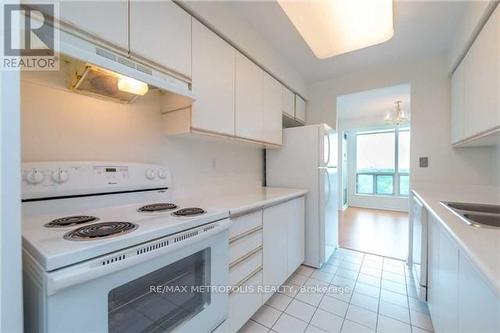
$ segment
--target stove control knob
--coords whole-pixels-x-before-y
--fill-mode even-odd
[[[155,170],[151,169],[147,169],[145,175],[148,180],[154,180],[156,178],[156,174]]]
[[[167,171],[163,169],[159,169],[161,170],[158,170],[158,177],[161,179],[165,179],[167,176]]]
[[[69,174],[65,171],[61,169],[57,169],[59,170],[53,172],[52,175],[52,180],[57,183],[65,183],[69,178]]]
[[[28,184],[30,184],[34,185],[42,183],[45,177],[44,173],[39,170],[35,168],[26,173],[25,180],[26,180]]]

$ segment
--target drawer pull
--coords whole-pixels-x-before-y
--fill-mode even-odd
[[[261,251],[263,247],[261,246],[258,247],[244,256],[238,259],[231,263],[230,262],[229,268],[231,269],[239,264],[244,261],[248,259],[256,254]]]
[[[264,269],[261,266],[253,271],[246,277],[242,280],[236,284],[235,283],[233,290],[232,288],[229,294],[232,294],[234,290],[240,287],[244,284],[250,280]]]
[[[251,229],[241,234],[237,235],[233,237],[229,240],[229,244],[235,243],[234,242],[247,237],[261,230],[262,230],[262,226],[258,226],[256,227]]]

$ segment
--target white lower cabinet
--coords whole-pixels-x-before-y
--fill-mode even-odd
[[[227,332],[235,332],[241,328],[262,305],[262,295],[254,292],[242,292],[240,293],[233,293],[229,295],[229,303],[228,326],[232,328],[234,329]],[[256,289],[262,285],[262,271],[257,273],[241,286],[242,290],[250,291],[250,289]]]
[[[429,213],[428,256],[428,304],[435,332],[439,333],[460,332],[464,333],[489,332],[500,332],[499,318],[500,310],[500,299],[493,289],[486,283],[484,278],[463,252],[437,219]]]
[[[262,285],[263,264],[262,237],[262,210],[258,210],[238,217],[232,217],[232,224],[229,231],[229,249],[230,253],[229,272],[229,282],[231,286],[238,289],[229,294],[229,302],[228,317],[225,322],[216,329],[216,333],[233,333],[238,331],[246,322],[259,308],[263,304],[262,295],[259,290]]]
[[[277,287],[283,284],[286,280],[302,263],[304,259],[304,198],[300,197],[275,206],[264,209],[263,220],[263,282],[265,286],[270,286]],[[267,293],[263,295],[265,301],[272,296],[272,293]]]
[[[264,249],[263,256],[263,283],[267,286],[279,286],[284,283],[288,277],[287,250],[287,234],[288,224],[287,220],[288,214],[287,210],[288,203],[278,205],[264,209],[263,218],[263,245]],[[272,293],[267,293],[264,297],[265,300],[272,296]]]
[[[457,310],[458,274],[459,251],[457,246],[451,238],[444,230],[432,214],[429,218],[429,269],[428,284],[431,288],[428,290],[429,298],[429,307],[431,312],[433,324],[436,332],[457,332],[458,326]]]
[[[465,255],[461,252],[459,266],[459,282],[458,287],[459,292],[458,313],[458,332],[463,333],[475,332],[473,333],[500,332],[500,299],[491,288],[484,280],[481,274]]]
[[[287,276],[289,276],[304,262],[305,250],[305,207],[304,198],[302,197],[288,202],[287,205],[288,212],[287,223]]]
[[[260,307],[263,303],[261,294],[249,292],[247,293],[240,293],[234,292],[229,295],[229,303],[228,316],[225,322],[214,331],[220,333],[234,333],[238,331],[252,316]],[[242,290],[247,289],[247,290],[256,289],[262,284],[262,270],[248,279],[241,287]]]
[[[236,333],[267,300],[273,294],[262,291],[269,286],[278,288],[300,265],[304,259],[304,198],[300,197],[276,205],[236,217],[232,217],[232,224],[229,231],[230,239],[230,255],[229,272],[230,286],[237,287],[229,296],[228,318],[214,332],[221,333]]]

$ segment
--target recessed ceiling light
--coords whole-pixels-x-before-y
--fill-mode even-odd
[[[337,55],[382,43],[391,39],[394,33],[393,24],[393,5],[392,0],[317,0],[309,1],[277,0],[280,6],[311,49],[317,58],[324,59]]]

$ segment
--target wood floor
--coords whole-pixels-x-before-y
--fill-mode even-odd
[[[340,221],[340,246],[346,248],[389,257],[401,259],[406,259],[408,250],[408,214],[403,212],[358,208],[350,207],[341,212]]]

